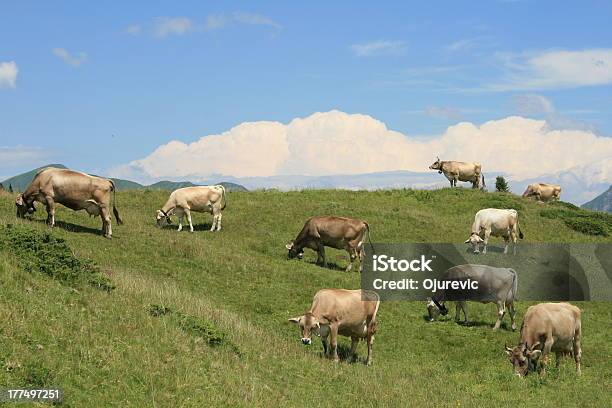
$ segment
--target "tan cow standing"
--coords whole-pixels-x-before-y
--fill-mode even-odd
[[[473,188],[485,188],[485,182],[481,169],[481,164],[477,163],[469,163],[457,161],[441,161],[438,156],[437,159],[433,164],[429,166],[429,169],[436,170],[440,173],[443,173],[450,183],[451,187],[456,187],[458,181],[467,182],[471,182]]]
[[[513,348],[505,346],[506,352],[514,369],[515,374],[524,376],[536,370],[545,372],[547,357],[551,351],[556,353],[556,366],[558,367],[562,356],[566,354],[573,355],[576,365],[576,370],[579,375],[581,371],[580,365],[582,352],[581,347],[581,312],[579,308],[568,303],[542,303],[529,307],[526,311],[521,329],[520,344]]]
[[[479,253],[480,245],[483,245],[483,254],[486,254],[488,242],[490,236],[500,236],[505,240],[504,254],[507,254],[508,250],[509,242],[513,241],[513,253],[516,254],[517,235],[521,240],[525,237],[520,229],[517,211],[513,209],[501,209],[489,208],[477,211],[471,230],[471,235],[465,242],[473,247],[475,253]]]
[[[212,186],[198,186],[182,188],[176,190],[171,193],[167,201],[161,209],[157,211],[156,221],[158,226],[164,226],[171,223],[170,218],[171,215],[177,215],[179,218],[178,232],[182,230],[182,225],[183,217],[186,215],[189,223],[190,232],[194,232],[191,214],[192,211],[197,212],[207,212],[213,214],[213,221],[210,231],[219,231],[221,227],[222,210],[226,209],[226,194],[225,187],[221,185],[216,185]]]
[[[535,198],[537,201],[544,202],[555,200],[555,201],[560,199],[561,190],[561,186],[553,184],[543,183],[531,183],[526,189],[522,196],[522,197],[527,198]]]
[[[332,216],[316,216],[307,220],[302,229],[295,240],[286,244],[289,259],[296,258],[302,259],[304,248],[310,248],[318,253],[317,263],[326,267],[327,263],[325,253],[325,246],[340,249],[345,249],[349,255],[349,264],[346,269],[348,273],[352,268],[353,261],[358,257],[360,261],[360,271],[362,270],[363,264],[363,258],[365,253],[363,245],[366,232],[369,234],[369,227],[366,221],[351,218]]]
[[[35,212],[34,202],[37,201],[45,204],[48,215],[47,222],[50,227],[55,226],[55,209],[57,203],[76,211],[84,209],[92,216],[102,216],[102,232],[105,237],[111,238],[112,233],[110,209],[111,205],[111,193],[115,192],[115,184],[110,180],[67,169],[48,167],[38,171],[24,193],[19,195],[16,200],[17,216],[23,219],[27,213]],[[123,224],[113,200],[112,209],[118,224]]]
[[[366,339],[368,350],[366,364],[370,365],[372,361],[372,346],[377,327],[377,314],[380,302],[378,294],[370,291],[338,289],[321,289],[315,294],[310,310],[301,316],[289,319],[293,323],[298,324],[300,328],[301,340],[304,345],[309,345],[313,342],[311,338],[313,334],[321,337],[324,355],[330,357],[335,361],[339,361],[337,350],[337,338],[339,334],[351,338],[350,356],[356,360],[356,349],[360,339]],[[328,336],[331,340],[328,346]]]

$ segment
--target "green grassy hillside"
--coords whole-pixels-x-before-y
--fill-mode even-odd
[[[308,216],[323,214],[347,215],[368,220],[374,242],[462,242],[467,238],[475,211],[486,207],[517,208],[526,242],[610,242],[612,219],[562,204],[542,205],[511,195],[459,189],[432,191],[401,190],[372,192],[328,191],[230,193],[221,233],[209,233],[211,215],[195,213],[196,233],[155,228],[155,213],[169,193],[149,190],[118,193],[117,204],[126,225],[113,227],[113,240],[100,237],[100,220],[61,208],[55,213],[58,226],[47,236],[42,205],[32,221],[15,219],[14,195],[0,194],[0,339],[0,384],[15,386],[61,386],[65,391],[65,407],[127,406],[184,407],[219,406],[579,406],[610,406],[612,381],[611,304],[588,302],[578,304],[583,310],[583,375],[577,378],[572,361],[566,359],[558,371],[552,367],[547,377],[515,378],[503,352],[504,343],[517,343],[518,332],[491,330],[495,313],[493,305],[470,304],[472,326],[457,325],[449,318],[432,324],[424,321],[424,302],[389,302],[381,304],[379,332],[374,345],[373,366],[323,360],[318,339],[311,348],[300,345],[297,329],[286,320],[307,310],[315,292],[322,287],[359,288],[359,273],[345,273],[346,255],[343,251],[327,250],[331,268],[316,267],[314,253],[307,251],[304,261],[287,260],[284,245],[297,234]],[[518,302],[519,323],[530,302]],[[69,278],[80,269],[87,276],[83,279]],[[344,355],[350,341],[340,338]],[[68,245],[73,254],[54,250]],[[359,344],[360,357],[365,355],[365,344]],[[59,266],[68,263],[68,271]]]

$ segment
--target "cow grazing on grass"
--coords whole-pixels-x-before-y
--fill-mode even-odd
[[[158,226],[162,227],[171,223],[170,216],[176,214],[179,218],[178,232],[182,230],[183,217],[187,216],[191,233],[194,231],[191,214],[192,211],[197,212],[207,212],[213,214],[213,221],[210,231],[219,231],[221,228],[222,210],[226,209],[226,194],[225,187],[221,185],[214,185],[212,186],[198,186],[182,188],[176,190],[171,193],[167,201],[161,209],[157,211],[156,221]]]
[[[17,217],[24,218],[26,214],[35,212],[34,202],[37,201],[45,204],[48,215],[47,222],[50,227],[55,226],[55,209],[57,203],[76,211],[85,209],[92,216],[102,216],[102,232],[105,237],[111,238],[112,233],[110,209],[111,205],[111,194],[116,191],[114,183],[110,180],[67,169],[48,167],[38,171],[33,180],[23,194],[19,194],[16,199]],[[112,210],[118,225],[123,223],[116,208],[113,196]]]
[[[507,310],[510,314],[512,331],[516,329],[515,317],[516,313],[514,302],[517,296],[518,281],[517,272],[509,268],[497,268],[485,265],[468,264],[455,266],[447,270],[443,275],[442,281],[451,281],[466,282],[470,280],[478,283],[478,289],[446,289],[438,290],[435,295],[427,300],[427,308],[430,322],[434,320],[440,314],[445,315],[449,312],[445,305],[445,301],[455,301],[456,311],[455,319],[458,323],[460,319],[460,312],[463,311],[465,324],[469,323],[467,307],[467,301],[476,301],[482,303],[495,303],[497,307],[497,320],[492,330],[498,329]]]
[[[576,370],[579,375],[581,371],[580,365],[582,352],[581,347],[581,312],[579,308],[568,303],[542,303],[529,307],[526,311],[521,329],[520,344],[513,348],[506,346],[505,350],[514,368],[514,374],[524,376],[534,371],[545,372],[548,356],[551,351],[556,354],[556,366],[558,367],[562,356],[566,354],[573,355],[576,365]]]
[[[439,173],[443,173],[450,183],[451,187],[456,187],[458,181],[467,182],[471,182],[473,188],[485,188],[485,183],[484,176],[481,171],[481,164],[477,163],[470,163],[455,161],[441,161],[438,156],[436,161],[428,168],[432,170],[438,170]]]
[[[483,244],[483,254],[486,254],[489,236],[496,236],[503,237],[505,242],[504,255],[508,252],[509,241],[513,241],[513,253],[516,254],[517,232],[520,239],[525,238],[519,226],[517,210],[512,209],[498,209],[490,208],[481,210],[476,213],[470,236],[464,243],[471,244],[475,253],[479,253],[479,247]]]
[[[363,258],[365,253],[363,245],[366,232],[369,234],[369,227],[367,222],[361,220],[342,217],[330,216],[316,216],[307,220],[302,229],[295,240],[286,244],[289,259],[297,258],[302,259],[304,248],[310,248],[318,253],[317,263],[326,267],[327,263],[325,253],[325,246],[340,249],[345,249],[349,255],[349,263],[346,269],[347,272],[351,270],[353,262],[358,257],[360,261],[360,272],[363,267]]]
[[[561,186],[553,184],[543,183],[531,183],[526,189],[522,196],[522,197],[527,198],[534,198],[535,200],[540,202],[557,201],[560,199],[561,190]]]
[[[288,320],[293,323],[299,325],[302,344],[311,345],[313,334],[321,337],[324,355],[338,362],[337,343],[338,334],[351,338],[351,344],[350,355],[352,359],[356,360],[356,349],[360,339],[366,339],[368,350],[366,364],[370,365],[372,361],[372,346],[377,327],[377,314],[380,302],[379,297],[376,293],[368,291],[339,289],[321,289],[315,294],[310,310],[303,315]],[[331,340],[328,345],[328,336]]]

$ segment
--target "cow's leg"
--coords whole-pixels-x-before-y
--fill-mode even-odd
[[[350,354],[349,352],[350,358],[349,356],[351,362],[357,361],[357,354],[356,352],[359,340],[359,338],[357,337],[351,337],[351,343]]]
[[[556,352],[555,353],[555,368],[558,369],[560,365],[561,360],[563,356],[563,352],[562,351],[558,351]]]
[[[504,252],[502,253],[507,254],[508,252],[508,250],[510,238],[505,236],[504,237],[504,243],[505,241]]]
[[[213,220],[210,231],[213,232],[217,229],[217,225],[219,224],[219,215],[213,206],[212,210]]]
[[[372,347],[374,339],[374,335],[372,334],[368,334],[367,339],[367,346],[368,352],[366,361],[366,365],[371,365],[372,361]]]
[[[327,267],[327,262],[326,257],[325,248],[323,244],[319,242],[318,244],[317,242],[317,250],[316,248],[317,255],[317,259],[316,263],[321,266],[325,268]]]
[[[461,310],[463,311],[464,317],[464,323],[467,325],[469,322],[468,311],[467,302],[465,301],[461,301],[460,304]]]
[[[497,320],[493,328],[493,330],[498,330],[500,326],[505,313],[505,304],[503,301],[499,301],[495,304],[497,304]]]
[[[194,226],[193,228],[191,213],[189,209],[185,209],[184,212],[187,218],[189,224],[190,230],[190,232],[194,232]]]
[[[458,301],[456,303],[455,301],[456,312],[455,317],[455,321],[458,323],[460,321],[461,303],[462,302]]]
[[[105,237],[110,239],[112,237],[111,216],[109,209],[106,207],[100,207],[100,215],[102,219],[102,228],[103,234]]]
[[[351,247],[350,246],[347,250],[349,254],[349,263],[346,269],[346,272],[350,272],[352,268],[354,260],[358,257],[357,256],[355,248]]]
[[[221,211],[219,211],[217,221],[217,226],[216,231],[220,231],[221,229],[221,225],[222,215]]]
[[[328,336],[322,334],[321,336],[321,340],[323,348],[323,356],[326,357],[328,356],[329,349],[328,340]]]
[[[181,212],[178,218],[179,218],[179,223],[177,231],[179,232],[182,231],[183,225],[182,227],[183,217],[183,212]]]
[[[55,211],[55,203],[52,197],[45,197],[46,210],[48,215],[47,218],[47,223],[50,227],[54,227],[55,221],[54,215]]]
[[[484,233],[483,248],[483,249],[482,253],[485,254],[487,253],[487,249],[488,241],[489,237],[490,237],[491,231],[490,229],[486,229]]]
[[[544,374],[546,374],[546,367],[552,347],[554,343],[554,339],[551,335],[545,341],[541,356],[539,360],[541,361],[540,368],[540,372]]]
[[[331,352],[331,356],[330,356],[335,362],[339,361],[337,350],[338,325],[337,323],[332,323],[330,326],[330,332]]]
[[[515,320],[516,314],[516,310],[513,302],[510,302],[507,306],[511,320],[511,327],[514,332],[516,329],[516,324]]]

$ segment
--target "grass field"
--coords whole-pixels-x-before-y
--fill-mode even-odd
[[[298,233],[306,217],[328,213],[367,219],[375,242],[463,242],[467,237],[475,211],[484,207],[517,208],[526,242],[611,242],[610,219],[562,205],[540,205],[514,196],[461,189],[432,191],[399,190],[374,192],[326,191],[279,192],[267,191],[229,194],[221,233],[209,233],[211,215],[195,214],[196,233],[155,228],[154,215],[168,197],[166,192],[146,191],[119,193],[116,202],[126,225],[113,227],[114,237],[110,241],[100,236],[100,219],[60,208],[56,213],[57,225],[50,236],[66,240],[80,269],[82,260],[93,260],[98,267],[98,279],[108,279],[114,290],[101,290],[87,280],[65,279],[36,261],[10,242],[15,231],[49,242],[42,205],[32,221],[15,219],[14,195],[0,195],[0,385],[45,387],[60,386],[65,390],[64,406],[84,407],[319,406],[612,406],[612,306],[604,302],[579,302],[583,312],[583,375],[577,378],[570,358],[543,378],[534,375],[521,379],[514,376],[503,352],[504,343],[517,343],[519,333],[504,329],[492,332],[495,311],[492,305],[470,304],[473,326],[456,325],[451,316],[435,323],[425,322],[425,302],[387,302],[380,305],[379,332],[374,345],[373,366],[323,360],[318,339],[311,348],[300,345],[297,329],[286,320],[307,310],[315,292],[322,287],[358,288],[359,273],[345,273],[346,253],[328,249],[329,269],[314,265],[316,254],[307,250],[304,261],[287,260],[284,245]],[[588,219],[582,233],[570,228],[576,219]],[[530,302],[518,302],[519,323]],[[350,341],[341,337],[342,350],[345,355]],[[365,344],[359,344],[360,358],[365,354]],[[545,212],[558,209],[558,215]],[[596,234],[588,234],[592,225]]]

